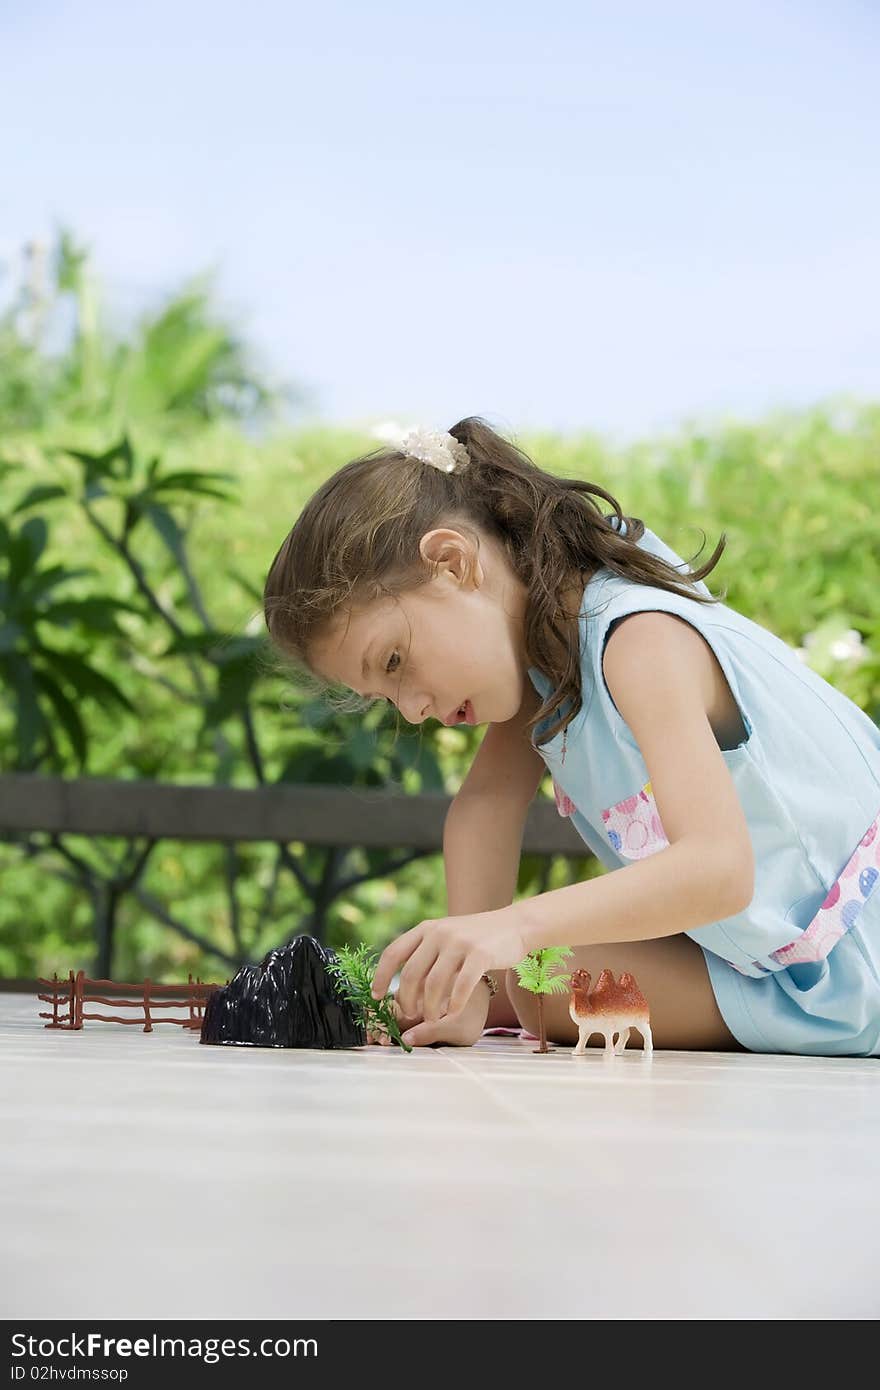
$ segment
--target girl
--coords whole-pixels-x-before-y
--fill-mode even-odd
[[[313,677],[392,702],[407,720],[489,725],[444,826],[449,917],[421,922],[385,948],[373,988],[380,997],[400,971],[396,1007],[413,1043],[472,1043],[481,1035],[498,971],[519,1024],[536,1032],[536,1000],[518,986],[513,966],[532,949],[564,943],[575,948],[570,969],[632,971],[649,1000],[656,1047],[861,1056],[880,1055],[880,732],[861,709],[810,669],[786,643],[711,595],[703,580],[719,560],[726,538],[696,571],[600,487],[547,473],[475,416],[442,434],[413,430],[398,448],[380,448],[343,466],[311,497],[272,563],[263,594],[267,627],[278,648]],[[559,808],[610,873],[513,904],[526,809],[549,768]],[[546,998],[548,1037],[563,1044],[577,1041],[565,994]],[[592,493],[615,508],[604,516]]]

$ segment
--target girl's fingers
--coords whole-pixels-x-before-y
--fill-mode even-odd
[[[423,1017],[425,1021],[435,1022],[447,1011],[446,1007],[450,996],[453,992],[464,957],[455,958],[440,955],[427,975],[424,985],[424,1006]]]
[[[437,957],[437,946],[430,940],[424,940],[412,954],[402,969],[396,999],[401,1011],[408,1017],[418,1017],[419,998],[423,995],[424,978],[432,968]]]
[[[409,1030],[407,1035],[408,1043],[412,1046],[426,1046],[437,1040],[441,1025],[446,1020],[439,1020],[430,1022],[424,1021]]]
[[[382,953],[376,967],[372,988],[373,999],[381,999],[387,992],[393,977],[418,946],[422,938],[421,927],[415,927],[404,933],[389,945]]]
[[[447,1012],[456,1013],[464,1009],[483,974],[479,964],[463,964],[459,972],[449,999]]]

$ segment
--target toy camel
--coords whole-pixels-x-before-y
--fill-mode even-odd
[[[605,1056],[619,1055],[625,1050],[632,1028],[641,1033],[645,1055],[652,1053],[653,1047],[648,1004],[633,975],[627,972],[621,974],[620,981],[616,983],[612,970],[603,969],[593,990],[590,990],[591,976],[586,970],[578,969],[572,973],[569,1013],[572,1020],[578,1027],[580,1037],[572,1055],[584,1055],[588,1041],[594,1032],[600,1032],[605,1038]],[[615,1031],[618,1035],[617,1045],[612,1045]]]

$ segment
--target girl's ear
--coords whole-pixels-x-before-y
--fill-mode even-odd
[[[420,552],[424,558],[435,562],[439,560],[448,558],[453,551],[462,548],[464,540],[460,533],[450,528],[435,528],[423,534],[420,543]]]
[[[485,571],[480,559],[478,547],[471,538],[452,528],[436,528],[422,536],[420,543],[420,553],[427,562],[433,564],[445,564],[460,582],[478,587],[485,582]]]

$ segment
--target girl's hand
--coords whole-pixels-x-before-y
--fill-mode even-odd
[[[400,936],[385,949],[378,962],[372,988],[373,998],[381,998],[385,994],[395,973],[401,971],[396,999],[404,1014],[431,1022],[460,1012],[468,1002],[481,976],[487,969],[512,967],[527,955],[519,909],[515,906],[480,913],[426,920]]]
[[[378,1025],[372,1029],[367,1026],[366,1033],[367,1044],[393,1045],[393,1039],[383,1026]],[[401,1032],[421,1021],[415,1018],[409,1018],[403,1014],[397,1002],[396,997],[390,997],[389,1006]]]
[[[394,997],[391,1001],[391,1006],[401,1032],[406,1034],[408,1043],[412,1046],[425,1046],[435,1043],[445,1043],[461,1046],[471,1046],[479,1039],[485,1027],[489,1009],[490,995],[486,987],[478,985],[462,1011],[456,1014],[449,1013],[437,1021],[429,1022],[417,1017],[405,1016]],[[367,1042],[393,1046],[391,1037],[383,1030],[376,1032],[367,1029]]]

